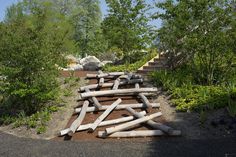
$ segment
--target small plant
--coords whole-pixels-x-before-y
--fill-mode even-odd
[[[74,93],[69,89],[65,89],[64,92],[63,96],[64,95],[66,97],[68,97],[72,95]]]
[[[38,128],[37,126],[36,132],[37,130],[37,134],[41,134],[45,132],[46,132],[46,127],[44,126],[39,126]]]

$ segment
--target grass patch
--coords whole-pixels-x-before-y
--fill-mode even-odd
[[[155,52],[151,53],[150,53],[143,57],[142,60],[138,61],[134,63],[128,63],[120,65],[115,65],[107,64],[103,67],[103,71],[112,72],[117,72],[121,71],[130,72],[134,72],[136,71],[148,61],[155,57],[158,54]]]

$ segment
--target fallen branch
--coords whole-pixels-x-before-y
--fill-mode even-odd
[[[105,111],[106,112],[101,113],[103,114],[99,116],[92,125],[89,129],[89,131],[94,131],[101,122],[110,114],[115,107],[118,107],[116,106],[122,102],[122,100],[120,98],[118,99],[108,107]]]
[[[133,116],[127,116],[129,117],[124,117],[116,119],[103,121],[97,126],[99,127],[104,126],[117,124],[127,122],[135,119],[135,117]],[[91,127],[93,123],[88,123],[90,124],[81,125],[78,127],[76,131],[80,131],[87,130]],[[68,133],[70,130],[70,128],[66,128],[68,129],[65,129],[61,131],[60,132],[59,136],[62,136],[68,134]],[[146,112],[144,111],[140,112],[139,111],[140,115],[146,115]]]
[[[141,88],[137,89],[133,88],[134,89],[119,89],[115,90],[99,91],[94,91],[83,93],[81,93],[81,98],[95,97],[98,96],[105,96],[119,94],[128,94],[133,93],[131,94],[136,94],[144,92],[157,92],[157,88]]]
[[[116,132],[112,134],[108,135],[107,135],[105,131],[99,131],[98,133],[98,137],[104,138],[107,137],[117,138],[128,137],[142,137],[157,136],[161,136],[166,134],[163,131],[159,130],[141,130],[139,131],[130,131]],[[180,136],[181,134],[182,133],[178,130],[173,130],[173,132],[169,135],[172,136]]]
[[[140,118],[126,123],[112,127],[108,128],[105,129],[107,135],[108,134],[112,134],[112,133],[120,131],[129,129],[129,128],[141,123],[145,122],[154,118],[161,116],[163,114],[160,112],[156,112],[158,113],[151,114],[151,115]]]
[[[130,107],[134,109],[141,108],[146,108],[147,106],[145,104],[141,103],[137,104],[120,104],[114,109],[117,110],[121,110],[127,108],[125,107]],[[96,107],[88,107],[87,110],[87,112],[92,112],[97,111]],[[102,105],[102,107],[98,110],[101,111],[105,110],[111,105]],[[158,103],[151,103],[152,107],[155,108],[160,107],[160,104]],[[81,112],[81,108],[76,108],[75,111],[75,113],[77,113]]]

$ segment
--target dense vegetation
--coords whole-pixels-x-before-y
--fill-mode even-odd
[[[236,114],[235,105],[236,107],[236,89],[235,48],[235,17],[235,2],[230,0],[224,1],[218,0],[204,1],[197,1],[199,2],[187,1],[180,1],[176,3],[172,1],[167,1],[157,4],[156,6],[163,10],[153,16],[156,18],[161,18],[163,21],[163,26],[159,29],[159,33],[158,37],[160,41],[157,46],[163,51],[168,51],[169,64],[171,65],[172,71],[167,71],[155,72],[151,74],[151,77],[157,86],[162,86],[172,94],[172,102],[176,105],[178,110],[184,111],[191,110],[203,111],[228,106],[230,112]]]

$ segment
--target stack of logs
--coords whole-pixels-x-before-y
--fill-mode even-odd
[[[98,137],[104,138],[109,137],[136,137],[159,136],[163,135],[176,136],[181,135],[181,132],[179,130],[175,130],[170,127],[152,120],[153,119],[161,116],[163,114],[161,112],[157,112],[149,115],[146,113],[152,108],[159,108],[161,104],[157,103],[150,103],[147,97],[156,93],[157,93],[157,88],[140,88],[140,84],[144,82],[141,76],[130,73],[118,72],[104,73],[100,71],[96,74],[87,74],[87,79],[97,79],[99,83],[80,87],[79,91],[81,94],[81,98],[84,100],[82,108],[76,108],[75,112],[79,114],[76,120],[72,123],[70,127],[59,132],[61,136],[62,136],[67,134],[71,136],[77,131],[86,131],[93,132],[98,127],[112,125],[117,125],[115,126],[106,128],[104,131],[98,131]],[[131,104],[121,104],[122,100],[119,98],[114,102],[110,105],[101,105],[96,97],[105,96],[120,96],[133,95],[138,97],[143,103]],[[88,112],[93,112],[95,111],[104,111],[94,122],[89,124],[81,125],[84,118]],[[117,119],[107,120],[104,119],[115,110],[127,110],[131,115],[127,117],[122,117]],[[141,123],[144,123],[151,127],[154,130],[130,130]],[[123,89],[119,88],[120,86],[134,85],[134,88]],[[115,80],[111,83],[105,82],[105,79],[110,79]],[[138,112],[133,109],[145,109],[145,111]],[[99,90],[103,88],[110,88],[110,90]]]

